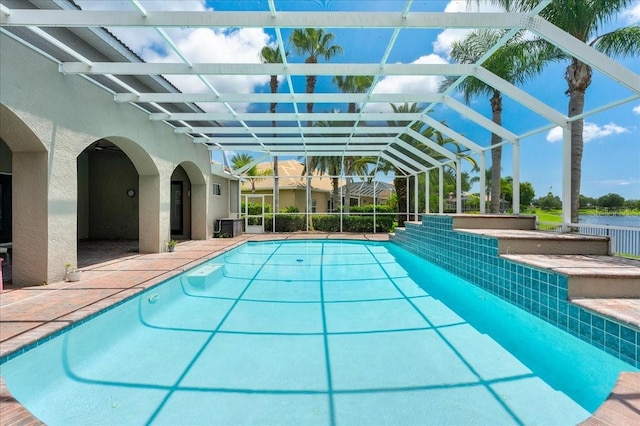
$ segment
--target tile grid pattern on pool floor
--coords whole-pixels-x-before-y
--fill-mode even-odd
[[[406,223],[404,232],[397,232],[392,241],[407,250],[467,280],[573,335],[578,337],[636,367],[640,367],[640,332],[629,326],[595,314],[581,308],[567,301],[568,283],[566,276],[513,262],[499,257],[497,239],[476,235],[472,235],[454,231],[451,216],[422,216],[422,224]]]
[[[482,406],[484,421],[495,424],[525,423],[540,418],[545,399],[524,402],[515,397],[541,385],[522,364],[503,361],[494,367],[485,364],[476,350],[460,351],[462,342],[489,345],[485,335],[475,333],[463,320],[415,284],[384,247],[369,247],[360,255],[344,252],[330,257],[292,244],[274,244],[267,250],[249,245],[242,247],[243,255],[234,261],[235,252],[225,254],[224,281],[213,273],[216,263],[205,264],[176,279],[172,285],[152,289],[132,311],[143,320],[144,328],[155,331],[148,339],[128,337],[139,345],[119,355],[129,389],[136,383],[146,383],[147,376],[129,364],[133,356],[151,361],[152,367],[159,358],[173,360],[153,385],[167,394],[149,405],[143,415],[147,421],[165,424],[191,423],[213,411],[222,425],[238,418],[251,424],[253,409],[246,408],[259,401],[272,401],[261,408],[269,411],[274,419],[292,418],[299,424],[336,424],[336,418],[355,425],[360,418],[381,419],[388,414],[386,406],[395,406],[392,418],[399,424],[415,423],[415,419],[440,418],[441,422],[458,423],[469,418],[475,407]],[[102,343],[102,335],[91,328],[68,338],[69,371],[80,371],[82,365],[74,366],[72,348]],[[179,407],[199,393],[198,408],[186,412]],[[185,292],[189,305],[172,304],[174,291]],[[459,410],[441,410],[450,401],[457,401]],[[172,336],[160,349],[158,333]],[[179,335],[194,335],[196,340],[180,341]],[[105,381],[101,376],[91,377],[98,383]],[[366,248],[355,244],[350,251]],[[124,379],[109,379],[113,385]],[[126,406],[126,400],[119,400],[117,405]],[[262,398],[249,398],[258,393]]]

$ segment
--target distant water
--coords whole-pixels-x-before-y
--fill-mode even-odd
[[[621,226],[625,226],[640,227],[640,216],[606,216],[584,215],[579,215],[579,223],[592,224],[598,225]]]

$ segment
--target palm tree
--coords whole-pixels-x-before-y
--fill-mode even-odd
[[[271,170],[258,171],[257,167],[255,165],[243,173],[247,176],[249,181],[251,185],[252,192],[255,192],[255,185],[256,177],[261,176],[268,176],[272,174]],[[239,169],[245,166],[253,161],[254,159],[250,154],[244,153],[238,153],[231,158],[231,162],[234,169]]]
[[[270,64],[275,63],[283,63],[283,59],[279,49],[268,46],[264,46],[261,50],[259,55],[261,62]],[[274,212],[279,213],[279,199],[278,156],[274,156],[273,159],[274,193]],[[270,89],[272,94],[277,93],[279,84],[277,75],[270,75]],[[273,102],[270,105],[270,112],[275,115],[278,103]],[[274,119],[271,123],[272,127],[276,128],[276,122]],[[285,57],[288,56],[289,52],[285,52]]]
[[[373,76],[334,76],[333,81],[342,93],[363,93],[368,91],[373,82]],[[351,101],[348,105],[348,113],[353,113],[357,112],[356,103]]]
[[[601,52],[610,56],[640,56],[640,26],[636,25],[616,29],[603,33],[603,27],[624,10],[633,4],[635,0],[554,0],[541,11],[539,15],[563,30]],[[569,61],[565,74],[565,79],[568,86],[566,93],[569,97],[568,114],[571,117],[582,114],[584,110],[585,94],[591,83],[592,70],[590,65],[555,49]],[[584,119],[571,121],[571,223],[578,223],[578,215],[583,147],[583,135]],[[491,0],[495,3],[501,5],[507,10],[518,12],[526,12],[537,6],[538,0]]]
[[[346,201],[344,205],[344,212],[349,213],[350,200],[349,187],[353,175],[365,175],[368,170],[367,164],[356,161],[361,157],[345,156],[324,156],[320,157],[312,157],[309,163],[310,170],[316,170],[322,174],[326,173],[332,176],[332,180],[333,192],[332,201],[334,208],[340,207],[339,192],[339,177],[341,173],[344,161],[344,172],[347,177],[344,197]],[[340,121],[322,121],[315,124],[319,127],[345,127],[349,125],[348,122]],[[348,135],[332,135],[338,137]],[[306,164],[303,174],[306,174]]]
[[[333,45],[334,37],[333,33],[325,33],[323,29],[311,28],[296,29],[291,33],[290,42],[293,46],[294,51],[300,55],[308,55],[304,62],[308,64],[317,64],[319,55],[328,60],[344,51],[337,45]],[[309,74],[306,78],[306,93],[314,93],[317,77]],[[314,104],[310,101],[307,105],[307,112],[312,113]],[[311,127],[311,121],[307,124]]]
[[[342,93],[363,93],[369,90],[373,82],[374,76],[335,76],[333,81]],[[353,157],[345,157],[345,167],[348,172],[346,180],[345,195],[346,202],[345,207],[345,212],[350,213],[350,184],[352,181]],[[355,101],[348,104],[348,113],[356,113],[357,109]],[[349,126],[353,125],[350,121],[345,125]]]
[[[341,170],[341,164],[342,158],[338,156],[313,156],[309,162],[309,169],[308,171],[306,163],[302,171],[304,175],[310,174],[315,170],[321,175],[325,173],[329,175],[332,183],[332,188],[333,192],[332,197],[332,204],[335,209],[340,205],[339,196],[339,178]]]
[[[295,53],[302,55],[308,55],[304,62],[308,64],[316,64],[318,61],[318,56],[323,56],[327,61],[343,51],[340,46],[332,44],[335,36],[331,33],[325,33],[323,29],[315,28],[306,28],[304,29],[294,29],[290,36],[290,42],[293,46]],[[306,93],[310,94],[315,92],[315,86],[317,81],[317,77],[309,74],[306,78]],[[312,113],[314,104],[311,102],[307,102],[307,113]],[[309,162],[313,159],[308,157],[306,161],[307,167],[307,171],[310,172]],[[310,200],[307,200],[307,213],[311,210]],[[310,176],[308,173],[307,178],[307,185],[310,185]],[[312,127],[312,121],[308,120],[308,126]]]
[[[522,41],[523,32],[519,32],[500,48],[487,60],[482,64],[485,68],[512,84],[522,83],[534,75],[542,71],[544,63],[540,55],[545,51],[535,50],[536,45]],[[470,64],[475,63],[492,48],[505,34],[507,30],[481,29],[470,32],[463,41],[453,42],[451,56],[457,62],[463,64]],[[502,95],[500,91],[488,85],[475,77],[467,77],[459,86],[467,103],[474,97],[480,95],[486,95],[490,96],[492,115],[492,121],[498,125],[502,125]],[[490,211],[495,213],[499,212],[500,200],[501,164],[502,146],[492,147],[501,143],[501,138],[492,132],[491,139],[492,177],[491,175]],[[441,85],[441,90],[448,88],[458,77],[447,77]]]

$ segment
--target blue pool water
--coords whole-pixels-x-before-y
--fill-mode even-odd
[[[576,424],[590,415],[608,395],[621,370],[635,370],[631,366],[571,336],[390,243],[323,241],[247,243],[151,290],[4,363],[0,368],[12,394],[48,425],[181,424],[409,425],[416,424]]]

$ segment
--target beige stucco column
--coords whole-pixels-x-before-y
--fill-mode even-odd
[[[47,274],[50,283],[64,279],[65,271],[65,264],[70,263],[77,268],[77,155],[74,143],[78,137],[70,132],[57,131],[52,137],[51,145],[53,150],[49,152],[48,165],[48,190],[47,199],[48,205],[49,255]]]
[[[139,249],[140,253],[155,253],[163,251],[163,244],[161,238],[160,212],[161,208],[160,197],[160,179],[159,175],[139,175],[139,192],[140,196],[139,203]]]
[[[13,282],[22,285],[38,285],[47,281],[47,273],[49,261],[48,238],[48,230],[47,173],[47,152],[14,152],[12,164],[12,185],[13,249],[12,266]]]
[[[207,239],[213,232],[208,232],[207,213],[207,184],[191,184],[191,238],[195,240],[200,240]]]

